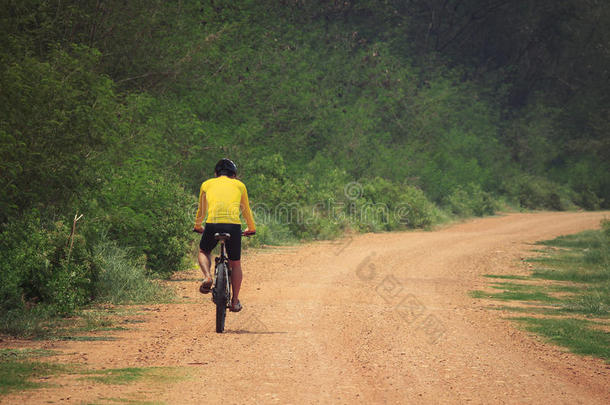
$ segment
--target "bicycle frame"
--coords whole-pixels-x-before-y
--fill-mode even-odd
[[[226,265],[226,274],[223,276],[226,276],[226,290],[228,294],[226,298],[228,299],[227,304],[230,303],[231,295],[231,269],[228,257],[226,253],[225,240],[220,240],[220,256],[215,258],[215,274],[214,279],[216,283],[216,281],[220,275],[218,273],[221,262]]]
[[[216,306],[216,332],[221,334],[224,330],[226,314],[226,309],[230,307],[232,296],[231,271],[230,262],[226,252],[225,242],[231,236],[227,233],[217,233],[213,236],[220,242],[220,255],[215,258],[215,262],[214,285],[212,289],[212,299]],[[242,233],[242,236],[249,236],[255,233],[250,233],[246,235]]]
[[[220,243],[220,256],[215,258],[215,277],[214,286],[212,289],[212,298],[216,306],[216,332],[220,333],[224,332],[226,313],[226,311],[230,304],[231,300],[231,271],[226,251],[225,240],[230,236],[227,234],[220,234],[216,233],[215,237]]]

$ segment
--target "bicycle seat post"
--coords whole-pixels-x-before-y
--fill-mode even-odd
[[[225,244],[226,240],[230,239],[231,235],[228,233],[215,233],[215,236],[214,234],[215,239],[219,241],[221,245],[221,256],[222,258],[226,258],[226,249]]]

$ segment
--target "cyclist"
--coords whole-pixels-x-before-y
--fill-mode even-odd
[[[226,158],[219,160],[214,169],[216,177],[203,182],[200,189],[199,203],[195,221],[194,230],[202,234],[199,248],[198,261],[204,276],[204,280],[200,287],[200,292],[206,294],[210,292],[213,283],[210,269],[211,265],[211,253],[218,241],[214,238],[214,233],[228,233],[232,236],[225,243],[231,269],[231,281],[233,288],[233,295],[231,304],[229,308],[232,312],[238,312],[243,308],[238,298],[242,280],[242,271],[240,259],[241,249],[241,231],[240,210],[246,221],[247,227],[244,233],[249,234],[254,233],[255,225],[249,203],[246,187],[242,182],[236,179],[237,168],[234,162]],[[201,226],[207,214],[205,227]]]

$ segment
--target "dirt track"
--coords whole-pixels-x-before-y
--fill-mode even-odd
[[[212,302],[197,293],[196,271],[182,274],[182,281],[173,281],[184,303],[148,307],[144,323],[134,324],[131,330],[113,333],[117,341],[44,343],[45,347],[63,352],[58,361],[86,364],[90,368],[165,366],[185,367],[191,379],[165,384],[142,383],[108,387],[68,376],[51,380],[62,387],[31,391],[2,398],[2,403],[117,403],[99,398],[127,398],[176,404],[215,403],[503,403],[520,404],[559,403],[610,404],[610,366],[599,360],[574,355],[520,330],[504,317],[513,315],[488,309],[489,302],[472,299],[467,292],[487,284],[483,274],[526,274],[528,265],[519,259],[532,255],[532,242],[596,227],[607,213],[552,213],[518,214],[475,220],[436,231],[362,235],[337,242],[323,242],[248,254],[244,260],[243,312],[227,316],[227,334],[214,334]],[[1,347],[14,346],[17,342],[4,341]]]

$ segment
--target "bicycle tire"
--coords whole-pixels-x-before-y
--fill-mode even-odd
[[[220,263],[217,269],[217,276],[215,288],[216,320],[216,333],[223,333],[225,324],[227,304],[227,296],[226,292],[227,284],[227,278],[228,272],[226,268],[226,264]]]

